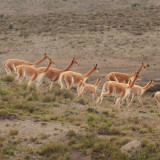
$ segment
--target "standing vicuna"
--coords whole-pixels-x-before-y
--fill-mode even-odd
[[[99,73],[99,68],[97,68],[97,64],[95,65],[94,65],[92,69],[88,72],[85,74],[83,74],[71,71],[68,71],[61,73],[59,80],[60,86],[61,84],[61,89],[65,88],[64,87],[63,82],[65,82],[67,86],[67,89],[69,89],[73,86],[76,86],[77,88],[77,92],[79,95],[81,85],[82,85],[81,81],[85,82],[88,78],[93,72],[98,71]]]
[[[82,87],[82,89],[80,93],[79,93],[77,97],[79,97],[83,95],[86,91],[88,91],[92,92],[93,101],[94,99],[96,94],[97,88],[99,84],[102,80],[102,79],[103,78],[99,77],[94,85],[85,83],[86,82],[81,81],[82,85],[81,89]]]
[[[28,86],[30,86],[33,82],[37,82],[36,83],[37,90],[38,88],[42,82],[43,79],[47,72],[53,63],[55,66],[55,62],[53,61],[49,58],[50,61],[47,66],[43,71],[40,70],[27,65],[20,65],[16,67],[16,71],[18,75],[17,74],[16,80],[20,80],[19,81],[20,84],[23,80],[25,76],[28,80],[29,78]]]
[[[116,72],[112,72],[106,75],[106,81],[116,81],[120,83],[130,84],[129,83],[131,80],[132,82],[137,73],[140,73],[142,70],[143,69],[147,70],[147,65],[143,63],[142,64],[139,69],[134,73],[136,74],[131,75],[124,73]],[[140,78],[139,76],[138,78]]]
[[[75,60],[77,59],[73,58],[69,65],[63,70],[62,70],[55,68],[50,68],[46,74],[46,77],[51,81],[50,90],[51,90],[54,84],[55,83],[59,80],[60,74],[69,70],[70,70],[71,67],[75,64],[79,65],[79,63]],[[43,71],[45,68],[46,67],[40,67],[39,70]]]
[[[102,101],[104,96],[114,96],[116,99],[117,97],[115,105],[115,106],[117,105],[119,109],[120,107],[120,101],[122,101],[130,94],[131,90],[131,89],[134,85],[138,77],[139,72],[137,72],[135,76],[133,81],[128,85],[121,83],[120,83],[113,81],[108,81],[104,83],[100,97],[98,98],[96,103],[98,103],[100,100],[102,104]]]
[[[49,58],[47,54],[45,53],[43,58],[42,58],[36,62],[32,63],[24,60],[14,59],[9,59],[3,62],[3,65],[7,73],[7,75],[12,74],[15,72],[16,72],[16,66],[22,65],[26,65],[34,67],[40,64],[46,60],[48,58]]]
[[[154,96],[154,97],[157,102],[157,104],[160,108],[160,91],[157,91]]]
[[[151,82],[150,80],[146,86],[142,87],[138,85],[134,85],[131,89],[131,93],[132,97],[130,102],[128,106],[128,108],[131,104],[133,100],[134,96],[138,96],[137,97],[141,105],[142,106],[143,106],[141,98],[142,94],[148,89],[152,86],[154,85],[154,81],[152,79]]]

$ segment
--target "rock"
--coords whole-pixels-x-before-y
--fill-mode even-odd
[[[160,90],[160,85],[159,84],[155,84],[155,85],[151,87],[146,91],[149,92],[155,92]]]
[[[98,127],[97,133],[100,135],[109,135],[109,128],[107,127],[100,127],[99,129]]]
[[[82,99],[80,99],[80,101],[79,99],[77,103],[84,105],[85,105],[85,101]]]
[[[13,120],[18,118],[19,116],[19,115],[11,113],[7,113],[9,114],[2,115],[0,116],[0,120],[8,119],[9,120]]]
[[[121,152],[124,153],[130,157],[137,151],[140,149],[141,145],[141,141],[135,140],[132,141],[121,147]]]
[[[90,113],[100,113],[98,111],[93,108],[90,107],[86,110]]]

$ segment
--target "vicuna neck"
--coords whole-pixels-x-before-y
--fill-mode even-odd
[[[61,71],[64,72],[70,70],[70,68],[71,68],[73,64],[73,59],[70,64],[63,70]]]
[[[40,64],[44,61],[46,60],[46,56],[45,56],[38,61],[32,64],[34,65],[35,65],[35,66]]]
[[[143,64],[136,72],[136,73],[141,72],[142,68],[143,70]]]
[[[136,81],[137,77],[136,75],[134,79],[132,82],[127,88],[132,88],[134,85]]]
[[[100,82],[100,78],[98,78],[95,84],[95,86],[98,86]]]
[[[83,75],[84,78],[88,78],[96,69],[94,66],[90,71]]]
[[[143,87],[144,90],[147,90],[149,87],[150,89],[151,83],[150,81],[146,86]]]
[[[46,72],[50,69],[52,62],[49,62],[48,65],[44,71],[45,72]]]
[[[129,76],[131,77],[129,78],[135,77],[137,75],[133,74]]]

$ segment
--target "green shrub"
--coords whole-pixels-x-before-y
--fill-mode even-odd
[[[9,135],[13,136],[18,135],[18,130],[14,129],[12,130],[10,130]]]
[[[119,149],[115,147],[111,144],[104,142],[98,142],[94,144],[92,148],[92,152],[91,155],[93,160],[105,160],[109,159],[113,160],[111,159],[115,160],[113,159],[120,160],[125,160],[128,158],[124,155],[126,154],[121,153],[120,149]]]
[[[76,136],[76,132],[74,130],[70,130],[67,132],[67,136],[71,137],[75,137]]]
[[[0,119],[5,119],[5,118],[8,114],[8,112],[4,109],[0,109]]]
[[[0,95],[2,95],[3,96],[8,94],[8,92],[6,90],[2,89],[0,89]]]
[[[42,102],[48,103],[54,101],[54,97],[51,95],[47,95],[42,98]]]
[[[51,160],[55,159],[56,160],[60,159],[64,160],[68,160],[70,159],[69,154],[69,150],[65,144],[63,143],[54,142],[50,142],[50,143],[42,145],[40,152],[39,150],[39,155],[40,155],[47,158],[47,160]]]
[[[116,135],[120,134],[120,129],[117,127],[112,127],[111,129],[110,127],[109,134],[112,135]]]
[[[14,155],[14,151],[9,148],[4,148],[3,150],[3,154],[13,156]]]
[[[7,82],[13,82],[15,79],[16,78],[12,75],[8,75],[4,77],[3,76],[2,81]]]

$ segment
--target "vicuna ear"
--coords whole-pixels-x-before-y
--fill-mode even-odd
[[[142,66],[144,64],[142,61]]]
[[[45,56],[48,54],[44,53]]]
[[[96,66],[97,68],[97,63]]]
[[[74,58],[71,59],[74,60]]]

